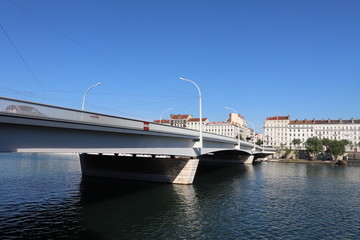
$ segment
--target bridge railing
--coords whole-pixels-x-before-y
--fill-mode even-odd
[[[126,128],[143,129],[143,122],[122,118],[114,117],[96,113],[82,111],[74,109],[66,108],[62,108],[62,107],[43,104],[8,98],[0,97],[0,114],[7,115],[11,115],[22,116],[30,118],[43,119],[56,119],[69,121],[74,122],[82,122],[102,125],[119,126]]]
[[[187,137],[196,139],[199,135],[199,131],[191,129],[183,128],[167,125],[139,120],[101,114],[56,106],[9,98],[0,97],[0,115],[19,116],[29,118],[51,120],[88,124],[102,126],[108,126],[118,128],[130,129],[146,131],[153,131],[162,133],[187,136]],[[204,132],[203,135],[204,139],[234,143],[234,146],[237,142],[236,139],[225,136]],[[253,143],[241,141],[240,145],[246,148],[253,148]],[[263,151],[262,147],[255,145],[255,151]],[[270,151],[273,149],[267,149]]]
[[[185,135],[192,138],[197,138],[199,135],[199,131],[167,125],[133,119],[129,119],[121,117],[84,111],[56,106],[9,98],[0,97],[0,114],[3,115],[17,116],[38,119],[49,119],[53,120],[79,123],[79,122],[88,124],[113,127],[147,131],[153,131],[171,134],[176,134]],[[216,139],[221,141],[236,142],[234,139],[224,136],[207,133],[203,133],[204,138]]]

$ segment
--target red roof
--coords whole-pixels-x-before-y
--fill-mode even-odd
[[[332,119],[324,120],[318,120],[312,119],[314,120],[309,120],[303,119],[305,120],[292,120],[288,123],[291,124],[349,124],[353,123],[356,124],[360,124],[360,120],[341,120],[343,119],[337,120],[330,120]]]
[[[156,120],[153,122],[158,123],[170,123],[170,120]]]
[[[275,117],[269,117],[265,119],[267,120],[289,120],[290,118],[290,116],[273,116]]]
[[[177,114],[179,115],[171,115],[171,119],[186,119],[191,115],[183,115]]]
[[[200,120],[200,118],[191,118],[187,121],[190,122],[199,122]],[[202,121],[205,121],[209,118],[202,118]]]

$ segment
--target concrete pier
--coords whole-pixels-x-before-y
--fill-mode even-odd
[[[82,173],[85,176],[91,176],[115,178],[138,180],[172,183],[175,184],[192,184],[194,179],[199,161],[198,159],[182,158],[165,158],[129,156],[104,155],[86,154],[80,154],[80,158]]]

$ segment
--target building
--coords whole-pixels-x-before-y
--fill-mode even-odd
[[[335,120],[328,119],[316,120],[315,119],[309,120],[306,119],[302,120],[290,120],[290,116],[277,116],[266,118],[264,124],[264,141],[266,146],[277,147],[289,147],[293,145],[293,139],[300,139],[301,143],[299,146],[304,149],[307,138],[315,137],[322,139],[340,140],[345,139],[351,142],[350,146],[347,146],[347,150],[358,150],[360,139],[360,120],[356,119],[344,120],[343,119]]]
[[[287,143],[287,132],[290,119],[290,118],[289,114],[288,116],[280,116],[270,117],[266,118],[265,122],[264,123],[264,145],[267,146],[276,147],[285,146]]]
[[[251,139],[251,141],[256,141],[254,130],[247,127],[247,123],[242,115],[233,113],[230,113],[227,121],[225,122],[219,121],[221,122],[210,122],[208,118],[202,118],[203,131],[211,133],[230,137],[235,138],[240,134],[244,140],[247,139]],[[161,120],[161,124],[168,124],[173,126],[189,128],[189,129],[200,130],[200,118],[193,118],[191,114],[171,114],[169,120]],[[155,120],[154,122],[160,123],[160,120]]]
[[[196,130],[200,130],[200,118],[189,118],[185,126],[187,128]],[[205,126],[209,123],[209,119],[207,118],[202,118],[202,125]],[[203,129],[205,132],[204,128],[203,126]]]
[[[203,130],[210,133],[226,136],[234,138],[236,138],[238,134],[238,127],[235,125],[228,122],[208,122],[210,123],[206,124]]]
[[[191,114],[185,115],[179,115],[181,114],[175,115],[171,114],[170,117],[170,125],[180,127],[186,127],[187,125],[187,123],[192,116]]]

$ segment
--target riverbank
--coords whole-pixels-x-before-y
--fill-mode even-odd
[[[327,164],[335,164],[338,162],[334,161],[328,161],[314,160],[298,159],[270,159],[272,160],[268,160],[268,162],[285,163],[312,163]]]

